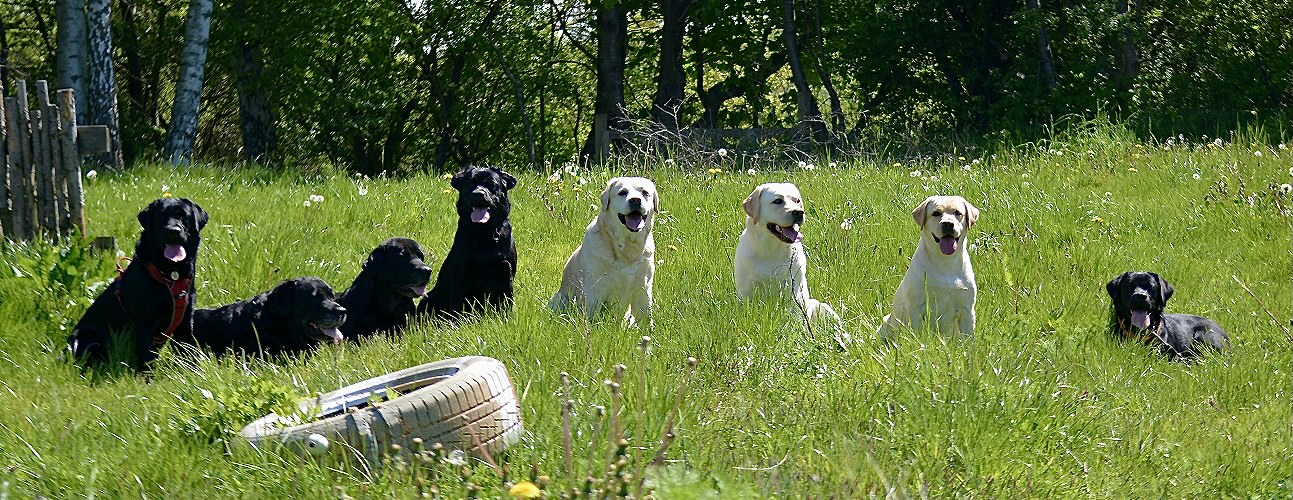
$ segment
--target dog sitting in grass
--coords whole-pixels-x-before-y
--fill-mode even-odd
[[[1148,272],[1124,272],[1106,284],[1106,288],[1112,302],[1110,327],[1120,339],[1137,340],[1156,347],[1164,354],[1179,359],[1193,358],[1208,350],[1226,351],[1230,346],[1228,334],[1214,321],[1204,317],[1186,314],[1164,314],[1165,306],[1174,293],[1174,287],[1157,274]]]
[[[425,254],[417,242],[408,238],[389,238],[371,251],[361,270],[350,287],[339,296],[337,301],[347,309],[347,319],[341,330],[347,339],[354,340],[381,332],[396,333],[405,327],[409,316],[416,312],[415,300],[425,295],[432,271],[424,262]]]
[[[96,364],[109,360],[109,352],[133,352],[135,369],[145,369],[157,356],[158,350],[173,337],[191,335],[195,295],[194,280],[201,230],[208,222],[208,214],[191,200],[176,198],[161,198],[151,203],[136,216],[143,229],[129,264],[120,274],[95,300],[76,325],[68,339],[69,348],[74,358],[87,364]],[[127,339],[128,345],[115,345],[121,339]]]
[[[882,338],[891,338],[895,330],[908,329],[919,331],[932,324],[939,332],[949,335],[957,332],[970,337],[975,331],[977,286],[966,245],[968,231],[979,219],[979,210],[960,196],[930,196],[914,209],[912,217],[920,229],[920,238],[909,267],[896,292],[890,314],[884,317],[878,332]]]
[[[512,226],[509,219],[511,206],[507,192],[517,186],[517,179],[497,167],[471,167],[459,172],[451,178],[451,186],[459,192],[456,205],[457,227],[453,243],[438,274],[435,285],[418,305],[417,312],[448,320],[458,320],[480,309],[503,311],[511,308],[514,292],[513,283],[517,269],[517,254],[512,235]]]

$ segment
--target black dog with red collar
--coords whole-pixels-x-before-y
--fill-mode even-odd
[[[173,337],[191,337],[194,296],[193,282],[201,230],[207,224],[208,216],[202,208],[188,199],[162,198],[151,203],[137,215],[143,230],[130,263],[96,299],[77,324],[68,339],[70,350],[77,359],[86,363],[106,362],[110,351],[123,352],[111,347],[115,339],[129,339],[137,368],[142,369],[155,359],[160,348]]]

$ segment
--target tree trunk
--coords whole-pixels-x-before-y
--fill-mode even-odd
[[[660,41],[660,51],[658,67],[657,90],[651,111],[653,121],[671,131],[676,131],[679,126],[679,116],[683,102],[686,79],[683,64],[683,45],[688,13],[695,0],[658,0],[664,21],[659,33]]]
[[[191,0],[189,7],[185,32],[185,41],[179,69],[179,79],[176,86],[176,93],[172,110],[169,133],[164,155],[175,165],[186,165],[191,161],[199,113],[213,4],[213,0]]]
[[[798,125],[807,128],[812,138],[819,142],[824,142],[826,138],[826,130],[817,101],[808,84],[801,63],[796,33],[796,26],[793,0],[782,0],[783,12],[783,31],[785,38],[789,63],[797,95],[797,111]]]
[[[1045,87],[1046,93],[1049,95],[1056,85],[1057,78],[1056,71],[1053,64],[1052,53],[1049,43],[1048,32],[1045,21],[1044,13],[1039,0],[1028,0],[1029,8],[1035,11],[1039,18],[1040,23],[1037,36],[1037,40],[1042,77]]]
[[[121,140],[115,80],[112,57],[113,53],[111,29],[111,0],[87,0],[87,18],[89,57],[87,87],[89,98],[86,108],[89,124],[108,126],[110,151],[99,155],[98,162],[105,167],[119,170],[125,166],[121,152]]]
[[[504,56],[493,36],[492,32],[486,31],[486,35],[501,66],[513,87],[515,103],[522,119],[527,138],[527,153],[530,164],[535,171],[539,171],[539,165],[536,155],[534,134],[526,106],[522,87],[519,80]]]
[[[72,89],[77,99],[76,117],[79,123],[84,123],[86,119],[85,106],[85,84],[87,37],[85,6],[85,0],[57,0],[56,6],[58,47],[57,60],[58,87]]]
[[[814,0],[814,15],[817,47],[813,58],[816,70],[829,96],[831,108],[831,129],[838,135],[843,133],[846,126],[841,100],[838,93],[833,84],[832,76],[822,63],[822,58],[825,57],[824,34],[822,29],[821,0]]]
[[[1122,15],[1122,33],[1123,41],[1120,53],[1118,57],[1118,70],[1116,79],[1117,91],[1128,102],[1127,95],[1130,91],[1133,83],[1138,74],[1139,61],[1132,28],[1132,13],[1136,5],[1130,0],[1119,0],[1117,7],[1118,14]]]
[[[235,0],[231,7],[231,21],[236,24],[239,39],[235,41],[232,53],[233,65],[239,103],[239,112],[244,158],[249,162],[273,165],[276,146],[276,122],[270,103],[269,90],[263,79],[264,65],[264,49],[261,41],[251,28],[245,0]]]
[[[604,0],[597,6],[597,77],[594,113],[607,115],[607,127],[612,130],[624,130],[628,128],[625,112],[624,83],[627,37],[627,11],[619,0]],[[583,161],[599,162],[605,159],[599,157],[603,152],[595,150],[595,139],[598,132],[595,127],[590,130],[580,155]]]

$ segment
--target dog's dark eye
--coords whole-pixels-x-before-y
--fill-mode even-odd
[[[784,204],[784,200],[782,199],[776,199],[772,201],[773,204],[778,205]]]
[[[956,210],[950,213],[959,218],[962,215],[960,211],[958,210]]]
[[[619,191],[618,195],[621,196],[625,196],[628,194],[628,190],[627,189],[623,189]]]
[[[942,215],[942,212],[937,210],[933,212],[932,213],[931,215],[935,217],[938,217]]]

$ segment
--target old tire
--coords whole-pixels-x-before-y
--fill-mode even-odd
[[[360,382],[301,403],[302,412],[313,416],[315,420],[295,425],[272,412],[248,425],[239,432],[253,447],[264,449],[284,446],[303,454],[312,434],[319,434],[331,441],[330,452],[348,454],[375,464],[397,444],[411,451],[413,438],[421,438],[428,449],[438,442],[448,450],[462,450],[479,457],[482,449],[490,455],[496,455],[518,440],[522,432],[521,416],[516,395],[507,371],[500,361],[489,357],[471,356],[424,364]]]

